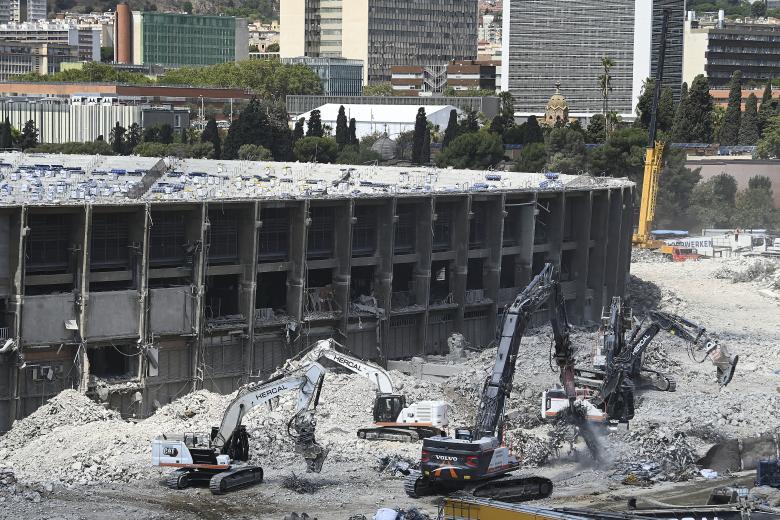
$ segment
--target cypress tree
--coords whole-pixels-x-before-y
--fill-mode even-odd
[[[349,122],[348,133],[348,138],[347,140],[349,145],[355,145],[360,144],[356,135],[356,118],[351,118]]]
[[[661,93],[657,113],[657,129],[660,131],[667,132],[671,131],[672,126],[674,122],[674,116],[675,114],[673,93],[670,87],[663,87]]]
[[[765,103],[766,103],[772,99],[772,89],[771,78],[767,83],[764,90],[761,101],[761,107],[763,107]]]
[[[9,149],[13,147],[13,139],[11,127],[8,117],[6,117],[4,122],[0,126],[0,149]]]
[[[730,88],[728,104],[721,129],[719,139],[721,145],[734,145],[738,144],[740,126],[741,112],[741,71],[737,70],[732,75],[730,82]]]
[[[311,112],[306,133],[306,137],[323,137],[324,133],[322,125],[320,111],[315,109]]]
[[[680,105],[678,112],[680,112],[675,129],[674,142],[700,143],[712,143],[712,120],[713,102],[709,90],[709,80],[703,75],[698,75],[694,80],[684,100]]]
[[[445,130],[442,143],[442,149],[446,148],[458,135],[458,121],[457,110],[453,109],[450,112],[449,118],[446,130]]]
[[[417,114],[416,119],[413,136],[412,149],[412,162],[416,164],[421,164],[423,160],[423,152],[425,140],[425,134],[428,130],[427,125],[427,119],[424,107],[420,107]]]
[[[543,132],[537,120],[536,116],[532,115],[527,118],[527,124],[525,134],[525,144],[540,142],[544,142],[544,137]]]
[[[293,132],[292,136],[293,142],[295,142],[304,137],[304,132],[305,118],[301,117],[296,121]]]
[[[201,135],[201,142],[208,142],[212,143],[213,147],[214,158],[218,160],[221,156],[221,139],[219,133],[217,124],[214,118],[209,118],[209,119]]]
[[[119,124],[118,120],[115,125],[110,134],[110,142],[112,149],[116,154],[122,154],[124,150],[124,136],[126,129]]]
[[[759,109],[759,125],[761,134],[763,134],[764,130],[767,126],[769,119],[777,114],[777,110],[778,102],[772,98],[772,91],[771,78],[767,83],[767,84],[763,93],[761,103]]]
[[[28,120],[25,124],[21,133],[19,145],[22,150],[25,150],[29,148],[35,148],[38,144],[38,131],[35,124],[34,120]]]
[[[759,122],[757,108],[757,99],[755,94],[751,93],[747,101],[744,113],[741,118],[738,143],[741,145],[756,145],[760,137]]]
[[[431,152],[430,148],[431,142],[431,132],[429,128],[426,128],[424,135],[424,139],[422,153],[422,164],[429,164],[431,159]]]
[[[336,123],[336,131],[335,136],[336,142],[341,148],[348,143],[348,131],[347,118],[345,113],[345,109],[343,105],[341,105],[338,112]]]
[[[687,107],[688,90],[688,86],[686,82],[682,82],[681,89],[680,100],[676,108],[671,131],[673,142],[687,142],[687,138],[681,133],[685,130],[684,114],[683,107]]]

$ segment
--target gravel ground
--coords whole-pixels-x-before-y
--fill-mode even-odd
[[[67,392],[18,424],[0,442],[0,518],[95,519],[109,518],[142,519],[249,518],[280,519],[289,512],[306,512],[323,520],[345,520],[356,513],[370,516],[380,507],[418,507],[435,514],[437,499],[413,500],[404,495],[401,477],[376,470],[380,457],[389,456],[414,459],[419,455],[419,444],[361,441],[353,432],[370,421],[373,391],[368,382],[350,375],[329,373],[323,390],[317,432],[317,440],[331,449],[322,474],[305,476],[321,487],[313,494],[301,495],[280,487],[283,478],[293,472],[303,474],[304,462],[292,454],[291,443],[283,434],[291,402],[282,399],[274,411],[254,411],[245,421],[252,435],[253,458],[264,466],[267,478],[262,485],[223,497],[212,496],[206,488],[172,492],[159,484],[164,473],[149,466],[149,440],[159,433],[204,430],[218,422],[229,397],[203,392],[185,397],[138,424],[128,423],[77,394]],[[624,485],[615,475],[644,459],[663,464],[682,458],[682,468],[665,469],[662,480],[689,479],[696,469],[682,454],[702,455],[717,438],[739,438],[780,430],[780,417],[770,411],[780,407],[780,304],[758,292],[775,280],[744,260],[713,260],[678,263],[649,260],[632,262],[632,300],[637,316],[654,307],[677,313],[705,326],[741,358],[734,380],[725,390],[716,387],[712,365],[695,363],[687,355],[684,342],[660,333],[648,355],[651,365],[671,373],[679,383],[675,393],[649,392],[639,395],[636,416],[629,431],[604,435],[610,457],[597,465],[579,445],[550,448],[552,428],[538,419],[539,394],[558,379],[549,366],[550,330],[544,327],[527,336],[521,345],[510,411],[508,437],[527,464],[522,473],[546,475],[555,481],[555,494],[544,504],[573,506],[613,504],[628,496],[647,493],[661,494],[711,485],[700,478],[682,482],[661,482],[646,490]],[[468,357],[461,373],[442,384],[418,382],[397,372],[392,375],[410,402],[426,399],[443,399],[453,404],[452,425],[469,424],[484,375],[492,363],[493,349]],[[599,334],[595,330],[575,330],[572,338],[581,363],[586,365]],[[764,273],[757,277],[723,274],[744,271]]]

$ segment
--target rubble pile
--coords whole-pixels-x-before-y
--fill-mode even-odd
[[[696,475],[699,469],[696,465],[698,457],[695,450],[684,433],[654,424],[646,428],[636,428],[629,432],[626,441],[631,446],[633,453],[618,460],[616,464],[618,468],[615,475],[627,483],[670,481],[676,482],[688,480]]]
[[[672,260],[666,256],[657,251],[648,249],[632,248],[631,263],[658,263],[671,262]]]
[[[754,258],[740,258],[723,260],[720,265],[712,274],[717,278],[726,279],[730,280],[734,283],[746,283],[753,282],[770,286],[774,288],[780,288],[780,260],[769,258],[758,257]]]

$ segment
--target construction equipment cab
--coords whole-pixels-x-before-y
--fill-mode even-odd
[[[448,424],[448,404],[442,401],[422,401],[408,405],[405,396],[396,392],[390,375],[385,369],[374,363],[365,361],[338,349],[340,346],[333,338],[319,341],[300,358],[287,361],[283,370],[288,371],[305,367],[310,364],[328,360],[372,382],[376,388],[376,395],[373,406],[374,426],[359,429],[357,433],[358,437],[371,440],[415,441],[436,435],[445,435]]]
[[[242,423],[243,417],[255,407],[269,403],[274,399],[288,392],[297,392],[298,396],[293,416],[287,426],[287,432],[295,441],[295,452],[303,455],[307,465],[307,471],[320,472],[328,451],[317,444],[314,437],[316,421],[314,417],[325,372],[324,366],[312,362],[303,371],[279,374],[265,381],[248,385],[239,390],[236,396],[224,413],[221,425],[213,428],[211,433],[189,433],[159,436],[152,441],[152,461],[154,466],[178,468],[167,477],[167,485],[174,489],[183,489],[195,482],[208,482],[212,493],[219,494],[262,482],[263,476],[262,467],[245,464],[249,459],[249,437]]]
[[[666,257],[676,262],[680,262],[690,260],[700,260],[703,256],[699,254],[696,250],[690,247],[665,245],[660,248],[660,252]]]

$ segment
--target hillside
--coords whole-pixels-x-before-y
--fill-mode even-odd
[[[270,21],[279,19],[279,0],[131,0],[127,0],[132,10],[190,11],[196,14],[221,14],[246,17],[251,20]],[[117,3],[117,0],[54,0],[49,3],[50,9],[56,12],[68,11],[81,12],[105,11],[114,10]]]

